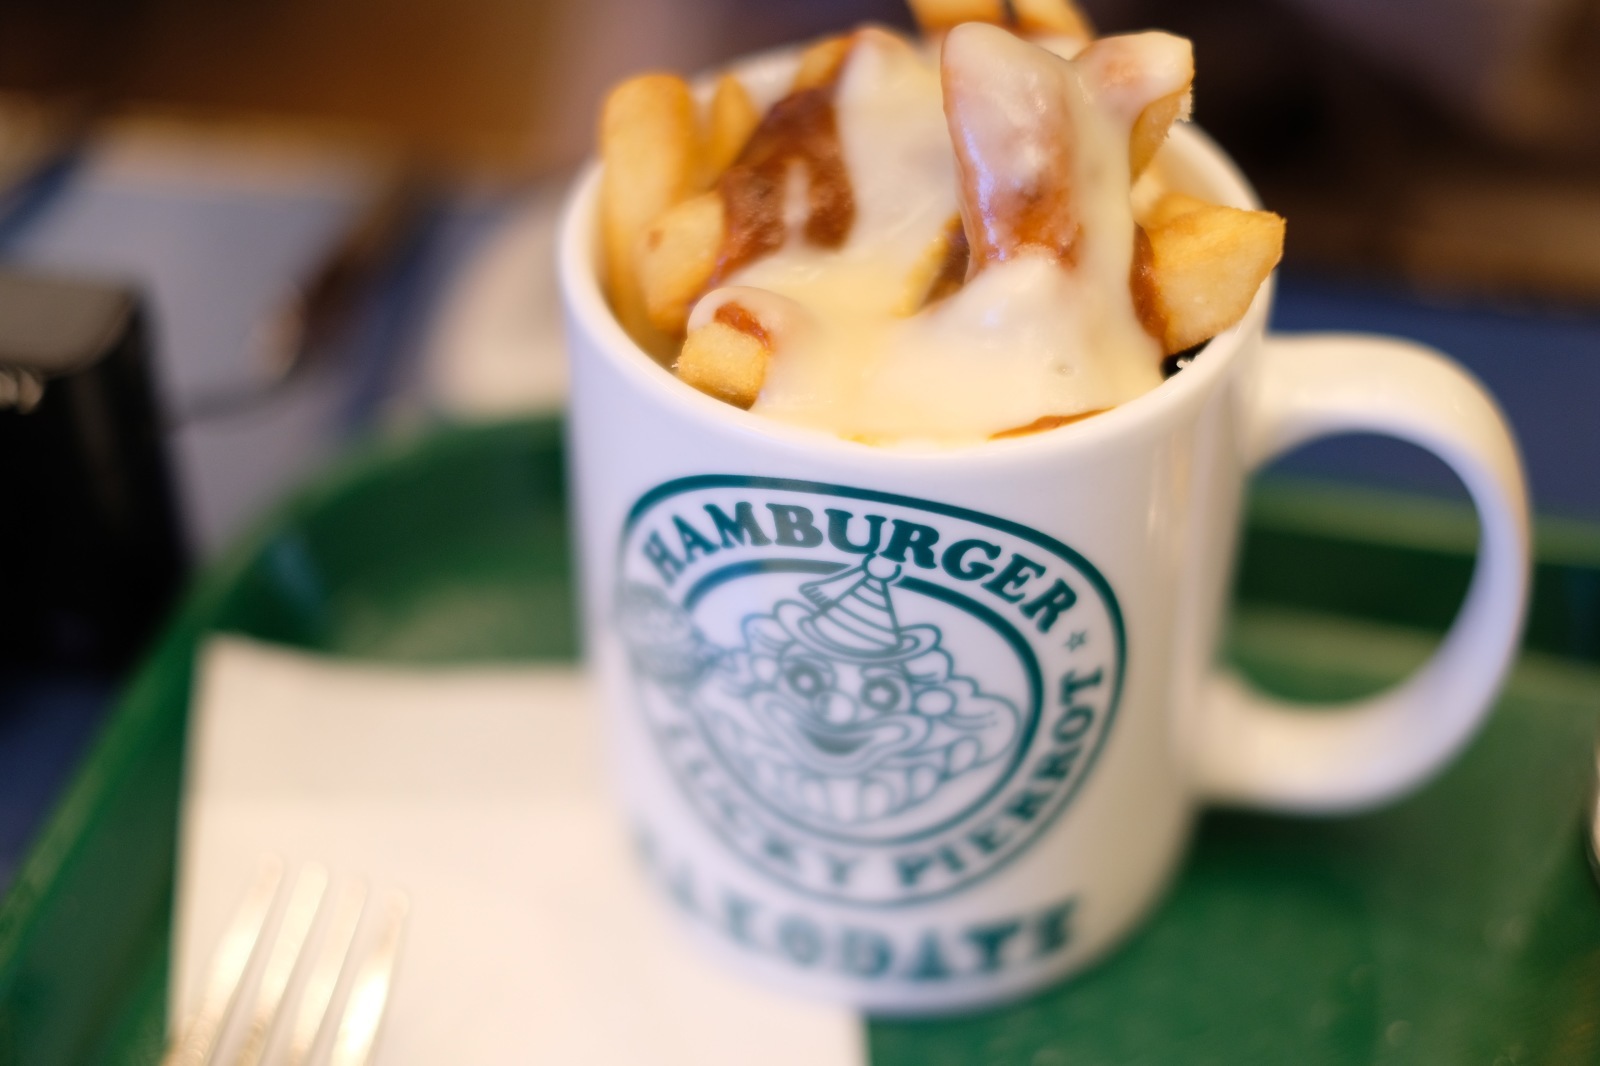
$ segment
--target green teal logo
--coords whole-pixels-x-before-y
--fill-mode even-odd
[[[621,538],[615,620],[656,749],[691,806],[728,848],[760,872],[818,900],[894,907],[957,893],[1014,860],[1065,811],[1088,777],[1113,725],[1125,664],[1124,629],[1112,589],[1088,561],[1057,540],[1012,522],[939,503],[835,485],[727,475],[670,481],[645,495],[631,511]]]

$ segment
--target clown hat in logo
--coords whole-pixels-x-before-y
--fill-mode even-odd
[[[935,647],[940,639],[935,626],[900,626],[890,596],[890,585],[899,577],[902,566],[872,554],[861,566],[802,586],[799,590],[809,603],[787,601],[779,605],[776,618],[791,637],[823,655],[854,661],[876,663],[896,662],[915,657]]]

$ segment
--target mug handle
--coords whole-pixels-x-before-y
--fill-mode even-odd
[[[1528,501],[1518,453],[1507,422],[1486,390],[1466,371],[1434,350],[1393,338],[1324,334],[1266,338],[1259,368],[1259,392],[1248,407],[1243,437],[1246,463],[1252,470],[1310,439],[1345,432],[1376,432],[1420,445],[1445,461],[1466,485],[1481,525],[1477,560],[1463,605],[1435,655],[1407,680],[1377,696],[1340,706],[1308,708],[1266,697],[1226,670],[1211,676],[1204,697],[1198,742],[1198,782],[1202,793],[1215,802],[1310,813],[1352,811],[1379,805],[1420,784],[1460,749],[1482,721],[1517,650],[1526,603],[1530,562]]]

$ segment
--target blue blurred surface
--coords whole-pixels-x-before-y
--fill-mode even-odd
[[[1390,334],[1429,344],[1461,362],[1480,378],[1500,402],[1516,432],[1524,454],[1536,512],[1600,520],[1600,308],[1583,311],[1550,308],[1511,310],[1494,309],[1470,302],[1429,301],[1389,288],[1328,281],[1289,273],[1281,281],[1272,325],[1280,331],[1345,330]],[[1465,496],[1443,462],[1416,448],[1381,439],[1361,437],[1319,443],[1301,450],[1277,468],[1288,472],[1439,495]]]
[[[110,679],[36,674],[0,675],[0,894],[9,884],[28,844],[110,706],[116,687]]]

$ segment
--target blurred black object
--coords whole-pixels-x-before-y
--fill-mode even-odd
[[[122,287],[0,271],[0,481],[6,496],[0,519],[0,665],[116,672],[138,654],[163,619],[180,586],[186,563],[153,382],[147,329],[137,295]]]

